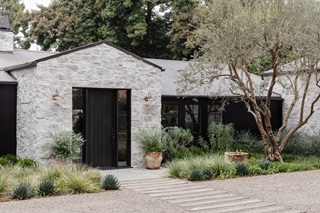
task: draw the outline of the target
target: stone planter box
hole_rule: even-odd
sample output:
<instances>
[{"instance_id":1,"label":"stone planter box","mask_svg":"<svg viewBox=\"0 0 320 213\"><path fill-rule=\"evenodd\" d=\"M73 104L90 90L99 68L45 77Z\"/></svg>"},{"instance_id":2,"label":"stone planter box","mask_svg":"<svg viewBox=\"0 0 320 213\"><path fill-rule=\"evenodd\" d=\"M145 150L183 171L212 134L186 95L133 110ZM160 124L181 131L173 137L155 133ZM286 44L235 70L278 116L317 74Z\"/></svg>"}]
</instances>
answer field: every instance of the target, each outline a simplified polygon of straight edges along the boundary
<instances>
[{"instance_id":1,"label":"stone planter box","mask_svg":"<svg viewBox=\"0 0 320 213\"><path fill-rule=\"evenodd\" d=\"M71 166L73 163L74 162L70 159L60 159L52 157L49 157L49 165L51 166L60 167L67 166Z\"/></svg>"},{"instance_id":2,"label":"stone planter box","mask_svg":"<svg viewBox=\"0 0 320 213\"><path fill-rule=\"evenodd\" d=\"M227 163L233 164L237 163L242 162L248 163L249 161L249 154L245 152L225 152L224 154L224 158Z\"/></svg>"}]
</instances>

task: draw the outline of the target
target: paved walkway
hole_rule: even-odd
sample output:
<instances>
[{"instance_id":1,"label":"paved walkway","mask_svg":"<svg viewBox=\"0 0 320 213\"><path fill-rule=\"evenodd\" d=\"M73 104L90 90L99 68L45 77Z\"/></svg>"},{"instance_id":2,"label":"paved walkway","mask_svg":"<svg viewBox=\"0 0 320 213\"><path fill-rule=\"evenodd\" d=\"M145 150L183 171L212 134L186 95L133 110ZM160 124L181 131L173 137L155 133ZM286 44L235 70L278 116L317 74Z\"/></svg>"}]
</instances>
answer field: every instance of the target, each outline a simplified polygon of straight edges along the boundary
<instances>
[{"instance_id":1,"label":"paved walkway","mask_svg":"<svg viewBox=\"0 0 320 213\"><path fill-rule=\"evenodd\" d=\"M136 191L138 193L146 194L152 197L156 197L166 203L171 203L181 207L188 211L204 213L264 213L268 212L279 213L301 213L305 211L296 211L289 207L280 206L275 203L270 203L257 199L247 197L224 191L218 191L211 188L202 186L196 183L182 180L165 178L158 179L153 179L126 181L122 181L122 187Z\"/></svg>"}]
</instances>

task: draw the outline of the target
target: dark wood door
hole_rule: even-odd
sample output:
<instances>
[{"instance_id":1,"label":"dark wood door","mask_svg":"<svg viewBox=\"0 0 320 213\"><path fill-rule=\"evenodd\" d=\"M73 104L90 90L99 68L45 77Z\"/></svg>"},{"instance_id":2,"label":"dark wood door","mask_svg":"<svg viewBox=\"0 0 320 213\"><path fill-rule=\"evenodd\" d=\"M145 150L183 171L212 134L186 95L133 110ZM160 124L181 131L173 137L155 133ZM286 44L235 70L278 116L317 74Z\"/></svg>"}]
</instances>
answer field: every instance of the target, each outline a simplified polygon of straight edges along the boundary
<instances>
[{"instance_id":1,"label":"dark wood door","mask_svg":"<svg viewBox=\"0 0 320 213\"><path fill-rule=\"evenodd\" d=\"M115 152L115 135L116 127L115 123L116 111L116 102L115 104L116 96L116 90L100 89L86 89L86 133L85 156L85 163L91 166L104 168L116 166Z\"/></svg>"},{"instance_id":2,"label":"dark wood door","mask_svg":"<svg viewBox=\"0 0 320 213\"><path fill-rule=\"evenodd\" d=\"M0 157L1 155L10 154L16 154L17 141L16 138L16 114L17 92L17 85L15 84L0 84Z\"/></svg>"}]
</instances>

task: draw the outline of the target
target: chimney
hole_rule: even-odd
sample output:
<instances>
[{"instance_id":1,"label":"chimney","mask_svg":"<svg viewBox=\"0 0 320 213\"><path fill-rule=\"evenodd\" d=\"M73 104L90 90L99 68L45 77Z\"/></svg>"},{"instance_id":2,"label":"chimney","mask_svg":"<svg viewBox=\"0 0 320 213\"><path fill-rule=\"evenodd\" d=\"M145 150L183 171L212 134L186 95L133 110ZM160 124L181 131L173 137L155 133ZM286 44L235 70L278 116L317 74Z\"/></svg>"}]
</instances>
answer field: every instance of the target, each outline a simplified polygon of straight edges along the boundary
<instances>
[{"instance_id":1,"label":"chimney","mask_svg":"<svg viewBox=\"0 0 320 213\"><path fill-rule=\"evenodd\" d=\"M8 52L12 53L13 51L13 32L11 31L8 17L0 17L0 52Z\"/></svg>"}]
</instances>

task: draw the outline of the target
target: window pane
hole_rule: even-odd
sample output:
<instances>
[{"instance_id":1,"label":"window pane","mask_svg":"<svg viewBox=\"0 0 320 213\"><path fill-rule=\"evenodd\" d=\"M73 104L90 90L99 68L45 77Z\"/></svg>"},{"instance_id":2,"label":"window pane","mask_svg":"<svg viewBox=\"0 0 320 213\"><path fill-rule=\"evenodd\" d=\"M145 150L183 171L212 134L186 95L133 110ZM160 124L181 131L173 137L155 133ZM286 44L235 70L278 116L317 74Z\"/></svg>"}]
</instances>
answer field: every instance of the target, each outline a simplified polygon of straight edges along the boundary
<instances>
[{"instance_id":1,"label":"window pane","mask_svg":"<svg viewBox=\"0 0 320 213\"><path fill-rule=\"evenodd\" d=\"M188 129L193 133L201 133L201 117L200 106L198 105L185 105L185 128Z\"/></svg>"},{"instance_id":2,"label":"window pane","mask_svg":"<svg viewBox=\"0 0 320 213\"><path fill-rule=\"evenodd\" d=\"M220 109L220 105L214 104L208 106L208 124L210 125L212 123L221 123L222 121L222 111Z\"/></svg>"},{"instance_id":3,"label":"window pane","mask_svg":"<svg viewBox=\"0 0 320 213\"><path fill-rule=\"evenodd\" d=\"M166 127L178 126L178 105L167 105L163 104L162 107L161 112L162 118L162 124L165 128Z\"/></svg>"}]
</instances>

